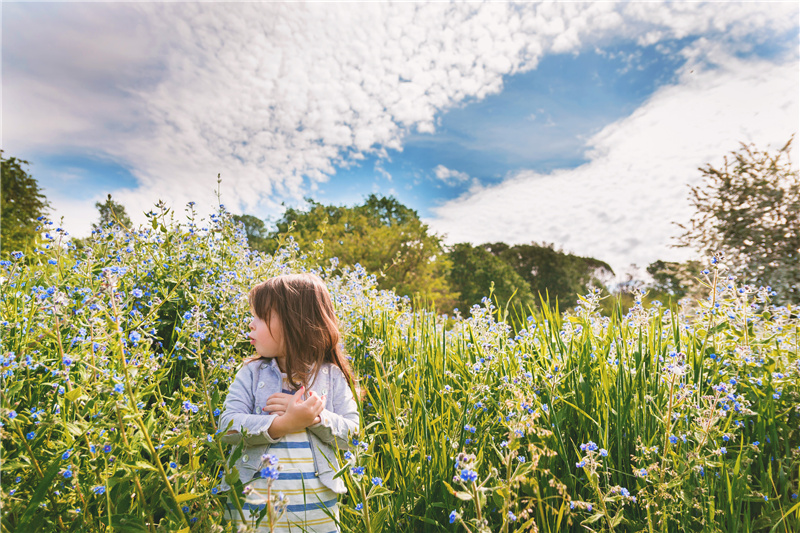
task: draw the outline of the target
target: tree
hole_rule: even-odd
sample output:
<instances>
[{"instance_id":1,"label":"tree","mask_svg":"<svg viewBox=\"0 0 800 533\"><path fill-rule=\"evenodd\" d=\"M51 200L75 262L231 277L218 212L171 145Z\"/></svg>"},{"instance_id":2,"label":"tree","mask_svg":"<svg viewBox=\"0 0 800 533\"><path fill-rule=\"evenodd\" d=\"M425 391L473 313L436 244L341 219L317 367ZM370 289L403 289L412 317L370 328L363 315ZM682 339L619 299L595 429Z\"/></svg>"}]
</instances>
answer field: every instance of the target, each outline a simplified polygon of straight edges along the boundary
<instances>
[{"instance_id":1,"label":"tree","mask_svg":"<svg viewBox=\"0 0 800 533\"><path fill-rule=\"evenodd\" d=\"M490 285L494 284L494 296L502 306L517 291L510 303L522 308L522 312L527 312L528 307L536 307L536 302L529 285L511 266L482 247L474 247L468 243L459 243L452 246L448 253L452 266L448 277L451 287L460 294L456 304L463 316L468 316L468 310L470 306L480 303L482 298L489 295Z\"/></svg>"},{"instance_id":2,"label":"tree","mask_svg":"<svg viewBox=\"0 0 800 533\"><path fill-rule=\"evenodd\" d=\"M395 290L398 295L413 296L417 294L434 302L439 310L453 309L457 295L453 293L446 278L451 266L440 237L429 232L428 226L421 222L416 211L405 206L392 197L380 197L372 194L362 204L351 207L324 205L307 198L310 207L306 211L288 208L276 223L277 229L269 235L276 238L279 233L286 233L293 223L292 234L303 250L310 250L315 241L322 239L324 243L323 261L336 257L342 266L360 264L369 272L377 275L379 288ZM275 239L270 239L268 251L272 251L277 245Z\"/></svg>"},{"instance_id":3,"label":"tree","mask_svg":"<svg viewBox=\"0 0 800 533\"><path fill-rule=\"evenodd\" d=\"M552 303L557 297L561 309L574 306L577 302L577 294L585 294L589 287L604 287L603 282L613 276L613 271L608 264L593 258L586 258L564 253L554 249L552 244L510 245L500 242L481 245L488 251L508 264L528 283L533 294L549 295Z\"/></svg>"},{"instance_id":4,"label":"tree","mask_svg":"<svg viewBox=\"0 0 800 533\"><path fill-rule=\"evenodd\" d=\"M127 228L131 228L132 224L130 219L127 214L124 206L118 203L113 200L111 194L108 194L107 200L102 203L96 201L95 206L98 210L101 218L97 224L92 224L92 228L96 231L106 227L110 224L119 224Z\"/></svg>"},{"instance_id":5,"label":"tree","mask_svg":"<svg viewBox=\"0 0 800 533\"><path fill-rule=\"evenodd\" d=\"M663 303L676 302L687 296L697 299L706 291L697 281L703 268L702 262L693 260L682 263L657 260L649 265L646 270L653 278L653 282L649 288L667 298Z\"/></svg>"},{"instance_id":6,"label":"tree","mask_svg":"<svg viewBox=\"0 0 800 533\"><path fill-rule=\"evenodd\" d=\"M0 149L0 158L2 193L0 200L0 239L2 243L2 254L4 258L14 251L24 251L35 243L37 235L38 218L45 215L50 206L36 180L23 169L22 165L29 165L28 161L13 157L6 159Z\"/></svg>"},{"instance_id":7,"label":"tree","mask_svg":"<svg viewBox=\"0 0 800 533\"><path fill-rule=\"evenodd\" d=\"M245 214L243 215L233 215L233 219L238 223L243 224L247 236L248 246L252 249L264 252L268 250L268 237L269 233L265 225L264 221L252 215Z\"/></svg>"},{"instance_id":8,"label":"tree","mask_svg":"<svg viewBox=\"0 0 800 533\"><path fill-rule=\"evenodd\" d=\"M699 169L704 179L700 186L691 186L690 200L696 211L688 226L676 224L685 231L676 247L692 246L705 255L711 256L718 251L724 252L727 265L746 283L758 286L771 286L778 294L776 301L800 303L800 179L790 157L793 136L786 144L774 153L741 143L740 148L724 158L724 165L718 169L709 164Z\"/></svg>"}]
</instances>

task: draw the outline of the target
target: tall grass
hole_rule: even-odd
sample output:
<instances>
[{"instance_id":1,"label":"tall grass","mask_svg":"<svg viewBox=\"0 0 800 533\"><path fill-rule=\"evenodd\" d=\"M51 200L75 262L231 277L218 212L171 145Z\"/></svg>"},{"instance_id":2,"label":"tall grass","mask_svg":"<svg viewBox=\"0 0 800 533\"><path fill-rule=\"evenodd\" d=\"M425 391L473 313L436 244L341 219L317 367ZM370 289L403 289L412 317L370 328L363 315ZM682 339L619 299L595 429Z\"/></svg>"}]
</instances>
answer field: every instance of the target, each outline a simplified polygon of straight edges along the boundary
<instances>
[{"instance_id":1,"label":"tall grass","mask_svg":"<svg viewBox=\"0 0 800 533\"><path fill-rule=\"evenodd\" d=\"M545 302L528 316L511 315L505 303L486 299L465 318L448 319L375 288L375 279L359 268L337 273L335 264L317 267L315 249L303 256L290 239L273 257L251 252L223 208L207 222L197 221L191 207L182 227L164 207L150 214L151 226L130 231L115 226L93 235L88 248L76 249L52 223L42 222L42 244L35 254L4 263L0 292L2 315L2 531L221 531L227 495L219 491L219 478L236 479L215 419L232 377L249 347L243 335L247 319L246 292L257 280L284 272L312 270L326 278L340 316L346 348L364 391L361 432L340 473L349 489L340 506L343 531L800 531L800 505L797 498L800 463L800 366L796 310L770 305L771 289L742 286L726 274L723 258L713 257L702 281L709 298L668 309L638 302L626 315L600 316L598 294L585 294L576 310L562 313ZM232 493L236 502L244 487L237 483Z\"/></svg>"}]
</instances>

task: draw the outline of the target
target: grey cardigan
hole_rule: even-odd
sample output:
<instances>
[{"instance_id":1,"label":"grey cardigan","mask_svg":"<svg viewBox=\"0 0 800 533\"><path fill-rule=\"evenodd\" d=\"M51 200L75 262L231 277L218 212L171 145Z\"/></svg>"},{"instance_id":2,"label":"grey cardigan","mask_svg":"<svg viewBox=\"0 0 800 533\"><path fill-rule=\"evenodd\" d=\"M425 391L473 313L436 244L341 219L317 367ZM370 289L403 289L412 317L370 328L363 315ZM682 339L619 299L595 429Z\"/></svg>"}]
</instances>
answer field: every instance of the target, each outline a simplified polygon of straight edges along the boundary
<instances>
[{"instance_id":1,"label":"grey cardigan","mask_svg":"<svg viewBox=\"0 0 800 533\"><path fill-rule=\"evenodd\" d=\"M232 430L237 432L230 435L224 434L221 440L227 444L237 444L242 440L243 430L246 430L242 455L235 465L242 483L247 484L255 477L260 468L261 458L277 440L270 437L268 430L276 416L262 411L270 395L281 391L282 378L280 370L275 359L259 359L246 364L238 371L225 399L219 421L219 428L225 433ZM341 370L336 365L324 363L308 388L307 392L314 391L321 396L326 396L326 407L320 415L321 421L307 428L316 474L324 485L337 493L346 493L346 487L341 479L333 477L340 467L335 454L335 447L343 451L353 448L352 439L358 434L360 418L357 405L349 385ZM222 479L221 490L227 490L231 487Z\"/></svg>"}]
</instances>

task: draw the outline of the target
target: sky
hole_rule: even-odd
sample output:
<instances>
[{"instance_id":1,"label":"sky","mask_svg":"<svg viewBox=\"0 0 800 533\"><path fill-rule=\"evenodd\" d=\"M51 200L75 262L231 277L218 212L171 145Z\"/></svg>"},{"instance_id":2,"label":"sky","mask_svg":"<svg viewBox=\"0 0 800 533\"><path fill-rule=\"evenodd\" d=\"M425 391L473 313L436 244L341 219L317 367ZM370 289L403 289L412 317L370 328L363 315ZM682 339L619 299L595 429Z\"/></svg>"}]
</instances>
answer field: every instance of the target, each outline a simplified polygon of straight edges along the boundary
<instances>
[{"instance_id":1,"label":"sky","mask_svg":"<svg viewBox=\"0 0 800 533\"><path fill-rule=\"evenodd\" d=\"M2 2L2 145L4 156L24 159L53 207L52 214L73 236L87 236L98 217L94 204L112 194L138 224L160 199L180 214L190 200L203 215L216 209L217 175L222 176L221 197L227 209L275 222L287 206L302 207L308 197L325 204L356 205L372 193L393 196L412 209L448 244L463 242L551 243L558 250L608 262L620 281L628 275L645 279L644 267L656 260L680 261L699 257L694 250L674 246L693 213L688 187L702 183L701 165L721 166L724 156L748 142L761 149L783 147L800 125L800 8L796 2L629 3L222 3L50 3Z\"/></svg>"}]
</instances>

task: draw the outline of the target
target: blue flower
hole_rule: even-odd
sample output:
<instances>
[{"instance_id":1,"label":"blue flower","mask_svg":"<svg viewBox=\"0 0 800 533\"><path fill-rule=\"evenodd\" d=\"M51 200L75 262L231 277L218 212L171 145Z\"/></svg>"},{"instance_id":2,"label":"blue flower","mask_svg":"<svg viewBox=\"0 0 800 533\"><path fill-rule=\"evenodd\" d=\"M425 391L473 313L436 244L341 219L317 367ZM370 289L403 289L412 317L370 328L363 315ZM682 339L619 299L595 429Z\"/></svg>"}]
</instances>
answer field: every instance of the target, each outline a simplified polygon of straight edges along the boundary
<instances>
[{"instance_id":1,"label":"blue flower","mask_svg":"<svg viewBox=\"0 0 800 533\"><path fill-rule=\"evenodd\" d=\"M135 331L134 331L129 334L129 339L134 343L138 343L141 339L141 334Z\"/></svg>"},{"instance_id":2,"label":"blue flower","mask_svg":"<svg viewBox=\"0 0 800 533\"><path fill-rule=\"evenodd\" d=\"M582 444L580 445L580 449L583 451L595 451L599 448L598 447L593 441L589 441L588 443Z\"/></svg>"},{"instance_id":3,"label":"blue flower","mask_svg":"<svg viewBox=\"0 0 800 533\"><path fill-rule=\"evenodd\" d=\"M105 493L106 489L106 487L101 485L99 485L92 488L93 493L97 495L101 495Z\"/></svg>"},{"instance_id":4,"label":"blue flower","mask_svg":"<svg viewBox=\"0 0 800 533\"><path fill-rule=\"evenodd\" d=\"M515 522L517 519L516 515L514 515L512 511L508 511L508 518L510 522Z\"/></svg>"},{"instance_id":5,"label":"blue flower","mask_svg":"<svg viewBox=\"0 0 800 533\"><path fill-rule=\"evenodd\" d=\"M32 431L26 434L26 436L27 440L31 440L35 438L35 433L36 432Z\"/></svg>"},{"instance_id":6,"label":"blue flower","mask_svg":"<svg viewBox=\"0 0 800 533\"><path fill-rule=\"evenodd\" d=\"M460 475L462 481L469 483L473 482L477 480L477 473L469 469L463 469Z\"/></svg>"},{"instance_id":7,"label":"blue flower","mask_svg":"<svg viewBox=\"0 0 800 533\"><path fill-rule=\"evenodd\" d=\"M112 448L111 445L107 444L105 445L104 445L102 449L104 453L108 453L110 452Z\"/></svg>"},{"instance_id":8,"label":"blue flower","mask_svg":"<svg viewBox=\"0 0 800 533\"><path fill-rule=\"evenodd\" d=\"M371 481L373 485L377 486L381 486L383 482L381 477L372 477Z\"/></svg>"},{"instance_id":9,"label":"blue flower","mask_svg":"<svg viewBox=\"0 0 800 533\"><path fill-rule=\"evenodd\" d=\"M185 320L189 320L192 318L192 314L190 311L186 311L183 315L183 319Z\"/></svg>"},{"instance_id":10,"label":"blue flower","mask_svg":"<svg viewBox=\"0 0 800 533\"><path fill-rule=\"evenodd\" d=\"M72 471L71 470L72 466L70 465L67 469L67 470L62 473L63 477L67 479L70 479L73 475Z\"/></svg>"},{"instance_id":11,"label":"blue flower","mask_svg":"<svg viewBox=\"0 0 800 533\"><path fill-rule=\"evenodd\" d=\"M9 419L13 419L16 418L17 414L16 411L12 410L8 412L8 415Z\"/></svg>"},{"instance_id":12,"label":"blue flower","mask_svg":"<svg viewBox=\"0 0 800 533\"><path fill-rule=\"evenodd\" d=\"M727 451L726 447L720 447L718 451L719 451L720 454L726 454L727 452Z\"/></svg>"},{"instance_id":13,"label":"blue flower","mask_svg":"<svg viewBox=\"0 0 800 533\"><path fill-rule=\"evenodd\" d=\"M170 468L175 469L177 468L177 464L174 462L170 462L169 464Z\"/></svg>"},{"instance_id":14,"label":"blue flower","mask_svg":"<svg viewBox=\"0 0 800 533\"><path fill-rule=\"evenodd\" d=\"M676 435L672 435L669 437L669 441L673 444L677 444L678 441L678 437L674 436Z\"/></svg>"},{"instance_id":15,"label":"blue flower","mask_svg":"<svg viewBox=\"0 0 800 533\"><path fill-rule=\"evenodd\" d=\"M644 468L643 468L638 471L640 472L638 472L641 477L646 477L647 475L647 470Z\"/></svg>"},{"instance_id":16,"label":"blue flower","mask_svg":"<svg viewBox=\"0 0 800 533\"><path fill-rule=\"evenodd\" d=\"M190 509L188 506L184 505L183 507L182 505L182 511L185 513L189 513Z\"/></svg>"},{"instance_id":17,"label":"blue flower","mask_svg":"<svg viewBox=\"0 0 800 533\"><path fill-rule=\"evenodd\" d=\"M213 411L213 415L216 417L220 415L220 410L218 408Z\"/></svg>"},{"instance_id":18,"label":"blue flower","mask_svg":"<svg viewBox=\"0 0 800 533\"><path fill-rule=\"evenodd\" d=\"M278 472L277 468L271 467L266 467L261 470L260 474L263 479L268 479L277 480L279 476L279 472Z\"/></svg>"},{"instance_id":19,"label":"blue flower","mask_svg":"<svg viewBox=\"0 0 800 533\"><path fill-rule=\"evenodd\" d=\"M216 495L219 491L219 488L216 486L211 489L211 493L212 495Z\"/></svg>"},{"instance_id":20,"label":"blue flower","mask_svg":"<svg viewBox=\"0 0 800 533\"><path fill-rule=\"evenodd\" d=\"M364 475L366 469L362 466L358 466L351 468L352 475Z\"/></svg>"},{"instance_id":21,"label":"blue flower","mask_svg":"<svg viewBox=\"0 0 800 533\"><path fill-rule=\"evenodd\" d=\"M606 449L600 449L599 452L600 456L605 457L609 456L608 455L608 453Z\"/></svg>"},{"instance_id":22,"label":"blue flower","mask_svg":"<svg viewBox=\"0 0 800 533\"><path fill-rule=\"evenodd\" d=\"M575 463L576 468L583 468L586 466L586 462L584 460L580 460L582 461Z\"/></svg>"},{"instance_id":23,"label":"blue flower","mask_svg":"<svg viewBox=\"0 0 800 533\"><path fill-rule=\"evenodd\" d=\"M63 453L62 456L62 460L66 460L70 457L70 453L74 450L71 448Z\"/></svg>"},{"instance_id":24,"label":"blue flower","mask_svg":"<svg viewBox=\"0 0 800 533\"><path fill-rule=\"evenodd\" d=\"M450 524L454 523L457 517L457 514L455 510L454 510L450 513L449 518L449 522Z\"/></svg>"},{"instance_id":25,"label":"blue flower","mask_svg":"<svg viewBox=\"0 0 800 533\"><path fill-rule=\"evenodd\" d=\"M362 503L359 503L355 506L355 510L360 511L363 509L363 505Z\"/></svg>"},{"instance_id":26,"label":"blue flower","mask_svg":"<svg viewBox=\"0 0 800 533\"><path fill-rule=\"evenodd\" d=\"M627 497L631 496L627 488L622 487L621 490L621 492L622 496Z\"/></svg>"},{"instance_id":27,"label":"blue flower","mask_svg":"<svg viewBox=\"0 0 800 533\"><path fill-rule=\"evenodd\" d=\"M131 291L132 296L133 296L136 298L141 298L143 295L144 294L142 290L137 288Z\"/></svg>"},{"instance_id":28,"label":"blue flower","mask_svg":"<svg viewBox=\"0 0 800 533\"><path fill-rule=\"evenodd\" d=\"M354 458L353 454L349 451L348 451L344 453L344 458L349 461L353 459Z\"/></svg>"}]
</instances>

